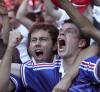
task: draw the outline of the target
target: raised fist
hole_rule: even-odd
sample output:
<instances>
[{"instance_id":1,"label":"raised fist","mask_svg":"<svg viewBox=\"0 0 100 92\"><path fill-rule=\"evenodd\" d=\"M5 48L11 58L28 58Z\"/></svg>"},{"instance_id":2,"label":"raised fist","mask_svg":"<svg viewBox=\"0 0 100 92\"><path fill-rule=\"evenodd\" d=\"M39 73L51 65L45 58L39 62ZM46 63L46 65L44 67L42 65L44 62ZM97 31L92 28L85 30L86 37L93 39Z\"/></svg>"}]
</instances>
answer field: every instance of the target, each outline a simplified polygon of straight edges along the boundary
<instances>
[{"instance_id":1,"label":"raised fist","mask_svg":"<svg viewBox=\"0 0 100 92\"><path fill-rule=\"evenodd\" d=\"M17 47L15 46L19 45L20 41L21 43L22 37L22 36L20 32L12 31L11 30L9 37L9 41L8 46L13 47Z\"/></svg>"}]
</instances>

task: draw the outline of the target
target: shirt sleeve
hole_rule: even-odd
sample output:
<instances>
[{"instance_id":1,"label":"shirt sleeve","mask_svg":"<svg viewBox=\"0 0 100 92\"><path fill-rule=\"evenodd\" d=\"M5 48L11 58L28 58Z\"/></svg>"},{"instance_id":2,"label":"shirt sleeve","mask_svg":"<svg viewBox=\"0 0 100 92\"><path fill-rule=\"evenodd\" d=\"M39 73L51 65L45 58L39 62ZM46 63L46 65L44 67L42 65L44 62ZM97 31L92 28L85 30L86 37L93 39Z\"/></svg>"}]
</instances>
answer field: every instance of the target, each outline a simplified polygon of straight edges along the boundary
<instances>
[{"instance_id":1,"label":"shirt sleeve","mask_svg":"<svg viewBox=\"0 0 100 92\"><path fill-rule=\"evenodd\" d=\"M12 74L10 75L10 79L15 86L15 90L17 91L14 92L23 92L24 89L22 83L21 79L16 76Z\"/></svg>"},{"instance_id":2,"label":"shirt sleeve","mask_svg":"<svg viewBox=\"0 0 100 92\"><path fill-rule=\"evenodd\" d=\"M98 68L98 63L100 62L100 58L99 58L95 56L91 57L83 61L82 62L80 66L86 76L87 76L88 80L89 80L94 83L100 83L100 79L98 75L97 74L98 70L97 72Z\"/></svg>"},{"instance_id":3,"label":"shirt sleeve","mask_svg":"<svg viewBox=\"0 0 100 92\"><path fill-rule=\"evenodd\" d=\"M16 48L18 49L20 58L22 63L24 63L29 60L30 60L30 58L27 51L27 47L28 37L29 32L27 28L25 26L21 25L16 29L13 31L21 32L21 34L23 37L22 41L20 43Z\"/></svg>"},{"instance_id":4,"label":"shirt sleeve","mask_svg":"<svg viewBox=\"0 0 100 92\"><path fill-rule=\"evenodd\" d=\"M59 29L61 28L64 23L64 21L70 19L70 18L67 13L63 10L59 8L59 12L60 11L62 15L59 20L56 21L57 24Z\"/></svg>"}]
</instances>

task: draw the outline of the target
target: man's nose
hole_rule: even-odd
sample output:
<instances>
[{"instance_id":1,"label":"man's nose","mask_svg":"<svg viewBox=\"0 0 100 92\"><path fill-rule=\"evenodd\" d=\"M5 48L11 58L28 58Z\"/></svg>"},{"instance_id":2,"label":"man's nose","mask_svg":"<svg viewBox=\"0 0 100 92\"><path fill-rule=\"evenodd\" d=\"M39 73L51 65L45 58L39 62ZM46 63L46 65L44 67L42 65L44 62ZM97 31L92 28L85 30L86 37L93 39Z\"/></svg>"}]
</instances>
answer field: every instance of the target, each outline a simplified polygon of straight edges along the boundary
<instances>
[{"instance_id":1,"label":"man's nose","mask_svg":"<svg viewBox=\"0 0 100 92\"><path fill-rule=\"evenodd\" d=\"M40 46L41 44L40 40L38 39L36 42L36 46Z\"/></svg>"},{"instance_id":2,"label":"man's nose","mask_svg":"<svg viewBox=\"0 0 100 92\"><path fill-rule=\"evenodd\" d=\"M63 36L64 34L63 30L62 32L61 30L59 33L59 36Z\"/></svg>"}]
</instances>

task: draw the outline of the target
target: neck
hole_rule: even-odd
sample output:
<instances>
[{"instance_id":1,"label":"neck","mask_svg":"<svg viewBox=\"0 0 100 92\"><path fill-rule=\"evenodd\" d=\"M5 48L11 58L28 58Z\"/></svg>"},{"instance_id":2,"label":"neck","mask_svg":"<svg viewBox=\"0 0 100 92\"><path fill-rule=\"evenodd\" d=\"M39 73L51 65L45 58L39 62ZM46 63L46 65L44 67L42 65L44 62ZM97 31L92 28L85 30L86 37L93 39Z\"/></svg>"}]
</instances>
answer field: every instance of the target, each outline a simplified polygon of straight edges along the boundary
<instances>
[{"instance_id":1,"label":"neck","mask_svg":"<svg viewBox=\"0 0 100 92\"><path fill-rule=\"evenodd\" d=\"M35 58L33 57L31 57L34 62L34 63L38 64L39 63L53 63L54 56L49 59L43 60L35 60Z\"/></svg>"},{"instance_id":2,"label":"neck","mask_svg":"<svg viewBox=\"0 0 100 92\"><path fill-rule=\"evenodd\" d=\"M67 70L68 72L68 68L69 70L71 66L73 66L76 61L77 57L79 56L80 50L78 51L75 53L73 53L75 54L69 57L63 58L64 63L63 61L63 67L66 73Z\"/></svg>"}]
</instances>

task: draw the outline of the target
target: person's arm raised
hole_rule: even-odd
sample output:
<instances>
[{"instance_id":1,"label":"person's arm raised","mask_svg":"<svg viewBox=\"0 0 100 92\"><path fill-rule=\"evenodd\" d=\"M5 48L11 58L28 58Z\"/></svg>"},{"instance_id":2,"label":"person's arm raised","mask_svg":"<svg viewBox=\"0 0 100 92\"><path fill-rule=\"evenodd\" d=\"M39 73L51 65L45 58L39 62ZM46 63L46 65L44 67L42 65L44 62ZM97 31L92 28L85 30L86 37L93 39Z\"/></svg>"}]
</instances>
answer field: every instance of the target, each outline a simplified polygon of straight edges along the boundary
<instances>
[{"instance_id":1,"label":"person's arm raised","mask_svg":"<svg viewBox=\"0 0 100 92\"><path fill-rule=\"evenodd\" d=\"M71 4L72 3L67 0L56 0L59 4L60 7L65 10L70 17L73 22L80 27L81 31L81 32L85 33L83 34L89 36L87 35L91 36L95 41L96 39L96 42L100 44L100 31L93 26L93 25L86 17L79 13L77 9L75 9L75 7Z\"/></svg>"},{"instance_id":2,"label":"person's arm raised","mask_svg":"<svg viewBox=\"0 0 100 92\"><path fill-rule=\"evenodd\" d=\"M44 0L46 12L49 16L52 16L55 20L59 20L62 15L61 12L54 8L55 7L51 1L52 0Z\"/></svg>"},{"instance_id":3,"label":"person's arm raised","mask_svg":"<svg viewBox=\"0 0 100 92\"><path fill-rule=\"evenodd\" d=\"M0 92L7 92L7 88L9 84L10 73L11 71L11 65L13 52L15 48L19 43L21 40L21 33L17 32L10 32L9 41L7 49L3 58L2 59L1 63L0 64Z\"/></svg>"},{"instance_id":4,"label":"person's arm raised","mask_svg":"<svg viewBox=\"0 0 100 92\"><path fill-rule=\"evenodd\" d=\"M4 44L8 44L9 34L10 30L9 25L9 21L7 8L3 5L0 5L0 16L2 16L2 22L3 20L2 28L1 32L2 30L2 39Z\"/></svg>"},{"instance_id":5,"label":"person's arm raised","mask_svg":"<svg viewBox=\"0 0 100 92\"><path fill-rule=\"evenodd\" d=\"M16 16L17 21L18 20L29 29L32 27L33 23L32 21L25 16L28 11L28 6L29 2L28 4L29 0L23 0L23 1L18 10Z\"/></svg>"}]
</instances>

